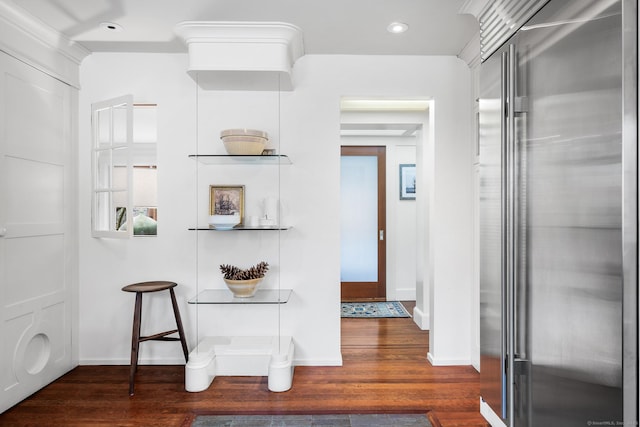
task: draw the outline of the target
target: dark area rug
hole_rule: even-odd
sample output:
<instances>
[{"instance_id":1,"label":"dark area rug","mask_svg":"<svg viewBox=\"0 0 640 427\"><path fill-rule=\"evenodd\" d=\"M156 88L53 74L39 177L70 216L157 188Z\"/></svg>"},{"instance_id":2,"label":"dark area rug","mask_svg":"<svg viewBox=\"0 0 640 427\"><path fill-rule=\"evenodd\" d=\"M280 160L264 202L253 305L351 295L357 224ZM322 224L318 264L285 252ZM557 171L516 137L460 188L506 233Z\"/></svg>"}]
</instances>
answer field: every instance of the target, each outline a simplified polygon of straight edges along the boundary
<instances>
[{"instance_id":1,"label":"dark area rug","mask_svg":"<svg viewBox=\"0 0 640 427\"><path fill-rule=\"evenodd\" d=\"M389 301L385 302L343 302L341 305L341 317L346 318L392 318L397 317L402 318L411 317L410 315L403 305L398 301Z\"/></svg>"},{"instance_id":2,"label":"dark area rug","mask_svg":"<svg viewBox=\"0 0 640 427\"><path fill-rule=\"evenodd\" d=\"M196 415L190 425L192 427L261 427L265 426L326 427L439 427L439 423L429 421L434 419L432 414L423 413L398 413L334 414L297 414L275 415L266 414L262 415Z\"/></svg>"}]
</instances>

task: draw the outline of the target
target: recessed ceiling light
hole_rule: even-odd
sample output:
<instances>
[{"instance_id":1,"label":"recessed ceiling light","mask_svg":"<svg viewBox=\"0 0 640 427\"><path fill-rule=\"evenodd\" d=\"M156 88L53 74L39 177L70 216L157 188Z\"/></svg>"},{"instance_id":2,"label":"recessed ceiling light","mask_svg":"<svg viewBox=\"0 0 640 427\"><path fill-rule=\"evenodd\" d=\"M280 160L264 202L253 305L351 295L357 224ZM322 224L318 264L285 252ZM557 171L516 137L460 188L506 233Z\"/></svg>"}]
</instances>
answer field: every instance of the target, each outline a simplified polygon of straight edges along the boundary
<instances>
[{"instance_id":1,"label":"recessed ceiling light","mask_svg":"<svg viewBox=\"0 0 640 427\"><path fill-rule=\"evenodd\" d=\"M101 28L108 31L119 32L123 30L122 26L116 23L110 22L103 22L99 24Z\"/></svg>"},{"instance_id":2,"label":"recessed ceiling light","mask_svg":"<svg viewBox=\"0 0 640 427\"><path fill-rule=\"evenodd\" d=\"M393 22L388 25L387 30L387 31L391 33L396 34L402 33L408 30L408 26L406 23L400 22Z\"/></svg>"}]
</instances>

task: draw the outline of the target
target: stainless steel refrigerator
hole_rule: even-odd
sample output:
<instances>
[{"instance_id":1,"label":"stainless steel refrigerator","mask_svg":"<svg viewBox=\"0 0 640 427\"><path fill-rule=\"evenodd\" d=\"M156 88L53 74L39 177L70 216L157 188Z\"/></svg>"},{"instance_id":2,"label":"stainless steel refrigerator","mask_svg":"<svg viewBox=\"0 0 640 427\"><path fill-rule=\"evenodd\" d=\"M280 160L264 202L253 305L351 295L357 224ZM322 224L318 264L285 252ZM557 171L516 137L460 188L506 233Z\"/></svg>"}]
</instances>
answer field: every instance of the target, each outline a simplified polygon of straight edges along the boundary
<instances>
[{"instance_id":1,"label":"stainless steel refrigerator","mask_svg":"<svg viewBox=\"0 0 640 427\"><path fill-rule=\"evenodd\" d=\"M481 407L484 415L497 424L519 427L582 427L600 425L637 425L637 354L637 1L595 0L553 0L544 5L516 33L481 63L479 108L480 176ZM518 1L499 1L501 19L508 23L509 7Z\"/></svg>"}]
</instances>

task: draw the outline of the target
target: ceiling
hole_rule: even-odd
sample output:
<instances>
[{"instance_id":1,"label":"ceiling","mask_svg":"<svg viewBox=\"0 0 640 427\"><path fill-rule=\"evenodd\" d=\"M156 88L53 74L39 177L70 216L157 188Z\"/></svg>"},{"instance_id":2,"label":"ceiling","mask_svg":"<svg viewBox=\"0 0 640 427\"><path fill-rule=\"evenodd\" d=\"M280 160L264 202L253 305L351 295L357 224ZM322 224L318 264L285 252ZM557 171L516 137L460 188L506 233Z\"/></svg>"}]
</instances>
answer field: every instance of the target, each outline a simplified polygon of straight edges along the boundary
<instances>
[{"instance_id":1,"label":"ceiling","mask_svg":"<svg viewBox=\"0 0 640 427\"><path fill-rule=\"evenodd\" d=\"M142 52L182 52L187 50L172 30L181 21L278 21L293 24L302 28L305 54L436 55L457 55L478 30L477 21L470 15L457 14L465 0L76 0L0 0L18 6L91 51ZM409 30L401 34L391 34L385 29L393 20L409 24ZM100 27L103 22L117 23L123 31L111 31Z\"/></svg>"}]
</instances>

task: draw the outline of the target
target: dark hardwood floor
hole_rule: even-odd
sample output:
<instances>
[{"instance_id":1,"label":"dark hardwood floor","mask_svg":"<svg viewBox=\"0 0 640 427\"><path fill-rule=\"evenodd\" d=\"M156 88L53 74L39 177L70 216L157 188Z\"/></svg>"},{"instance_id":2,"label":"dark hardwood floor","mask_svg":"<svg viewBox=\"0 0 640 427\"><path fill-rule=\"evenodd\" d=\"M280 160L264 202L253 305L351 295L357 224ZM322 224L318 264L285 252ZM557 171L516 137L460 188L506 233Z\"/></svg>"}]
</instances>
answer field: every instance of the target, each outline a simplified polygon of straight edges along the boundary
<instances>
[{"instance_id":1,"label":"dark hardwood floor","mask_svg":"<svg viewBox=\"0 0 640 427\"><path fill-rule=\"evenodd\" d=\"M188 426L194 413L211 411L260 412L282 412L401 411L430 410L435 414L443 427L487 427L479 413L479 374L471 367L433 367L427 362L428 332L419 330L412 319L342 319L342 343L343 367L296 367L292 390L282 393L268 392L266 377L217 377L209 389L199 393L184 392L184 366L139 366L134 397L128 396L128 366L80 366L11 409L0 415L0 426L158 426L175 427Z\"/></svg>"}]
</instances>

